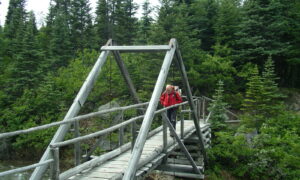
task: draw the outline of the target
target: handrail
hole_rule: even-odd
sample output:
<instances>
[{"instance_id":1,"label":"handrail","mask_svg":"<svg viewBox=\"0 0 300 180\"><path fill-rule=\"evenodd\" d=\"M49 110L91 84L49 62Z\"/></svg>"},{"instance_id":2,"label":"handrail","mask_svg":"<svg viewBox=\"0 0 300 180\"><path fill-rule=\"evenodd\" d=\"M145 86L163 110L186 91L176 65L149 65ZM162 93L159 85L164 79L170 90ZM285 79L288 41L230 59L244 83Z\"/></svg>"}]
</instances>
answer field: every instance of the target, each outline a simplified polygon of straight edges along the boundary
<instances>
[{"instance_id":1,"label":"handrail","mask_svg":"<svg viewBox=\"0 0 300 180\"><path fill-rule=\"evenodd\" d=\"M81 141L86 140L112 132L133 122L143 118L144 116L145 115L141 115L130 119L121 123L118 124L110 127L106 129L93 133L83 136L71 139L64 141L59 142L50 144L50 147L54 148L56 147L60 147L76 143ZM187 104L189 102L187 101L182 103L167 107L161 109L154 112L156 113L153 114L158 114L163 112L171 108L172 108Z\"/></svg>"},{"instance_id":2,"label":"handrail","mask_svg":"<svg viewBox=\"0 0 300 180\"><path fill-rule=\"evenodd\" d=\"M106 129L93 133L83 136L75 138L60 142L50 144L50 148L54 156L58 157L58 158L55 159L55 164L60 164L58 163L59 159L59 154L58 155L59 150L58 148L72 144L74 144L84 140L87 140L92 138L110 133L134 122L144 117L144 115L142 115L130 119L121 123L115 125ZM93 166L93 164L102 162L102 163L109 158L117 153L121 153L120 148L127 146L121 151L124 151L129 148L129 144L128 143L122 146L121 146L115 150L111 151L111 152L100 157L96 160L96 159L89 162L89 161L85 163L80 165L74 170L69 169L71 170L66 171L61 174L59 174L59 165L53 169L51 170L53 170L52 174L56 174L56 178L62 178L62 179L70 177L78 172L83 170L87 167L89 167ZM188 101L182 103L163 108L158 110L154 112L154 115L165 112L169 109L187 104L188 104ZM161 127L159 127L152 132L152 130L148 135L149 138L150 134L156 133L161 130L167 131ZM196 101L199 99L194 99L192 100Z\"/></svg>"},{"instance_id":3,"label":"handrail","mask_svg":"<svg viewBox=\"0 0 300 180\"><path fill-rule=\"evenodd\" d=\"M73 118L68 119L64 121L55 122L39 126L33 127L28 129L15 131L11 132L1 133L0 135L0 139L6 138L22 134L25 134L40 130L47 129L51 127L52 127L64 124L71 123L77 121L94 117L99 115L108 113L116 111L122 111L134 108L136 108L148 105L149 103L150 102L146 102L144 103L137 104L121 107L113 108L106 110L102 110L100 111L87 114L78 116Z\"/></svg>"},{"instance_id":4,"label":"handrail","mask_svg":"<svg viewBox=\"0 0 300 180\"><path fill-rule=\"evenodd\" d=\"M0 172L0 177L9 175L22 172L32 169L37 167L42 166L46 164L52 163L55 160L51 159L49 159L43 162L38 163L26 166L19 168L14 169L2 172Z\"/></svg>"},{"instance_id":5,"label":"handrail","mask_svg":"<svg viewBox=\"0 0 300 180\"><path fill-rule=\"evenodd\" d=\"M17 135L29 133L40 130L45 129L59 125L64 124L75 122L81 120L90 118L104 114L117 111L122 111L134 108L138 108L141 107L146 106L150 103L149 102L145 102L145 103L136 104L122 107L112 108L107 110L103 110L79 116L62 121L52 123L35 127L33 128L11 132L3 133L0 134L0 139L15 136ZM67 145L72 144L95 137L99 136L115 131L144 117L144 115L142 115L130 119L106 129L90 134L72 139L60 142L50 144L50 148L54 148L61 147ZM1 172L0 173L0 177L25 171L54 162L53 158L45 161L31 165L7 171ZM188 101L182 103L167 107L160 109L154 112L155 115L166 111L172 108L177 107L188 104ZM194 101L196 101L200 98L195 98Z\"/></svg>"},{"instance_id":6,"label":"handrail","mask_svg":"<svg viewBox=\"0 0 300 180\"><path fill-rule=\"evenodd\" d=\"M81 172L82 171L88 168L92 168L97 164L102 163L114 157L119 155L125 151L129 150L131 146L129 142L105 154L99 156L78 166L77 165L76 169L70 169L66 171L61 173L59 176L60 179L66 179ZM159 127L150 132L149 133L148 137L150 137L155 134L162 130L162 127Z\"/></svg>"}]
</instances>

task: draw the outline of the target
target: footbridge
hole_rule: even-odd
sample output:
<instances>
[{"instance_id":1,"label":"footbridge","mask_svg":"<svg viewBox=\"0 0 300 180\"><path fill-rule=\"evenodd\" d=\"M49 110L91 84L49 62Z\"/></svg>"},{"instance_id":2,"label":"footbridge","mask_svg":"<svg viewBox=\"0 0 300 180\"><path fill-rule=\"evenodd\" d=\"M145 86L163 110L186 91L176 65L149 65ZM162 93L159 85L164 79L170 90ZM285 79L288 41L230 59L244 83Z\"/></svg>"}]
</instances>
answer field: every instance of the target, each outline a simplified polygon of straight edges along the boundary
<instances>
[{"instance_id":1,"label":"footbridge","mask_svg":"<svg viewBox=\"0 0 300 180\"><path fill-rule=\"evenodd\" d=\"M209 119L211 114L207 111L208 103L213 100L205 97L196 97L192 95L183 60L176 39L171 39L168 45L136 46L115 46L111 39L101 49L102 51L93 68L86 79L63 120L40 126L18 131L4 133L0 134L1 139L59 126L49 145L38 163L3 172L0 172L0 178L12 174L30 170L33 170L30 180L35 180L44 179L46 173L50 174L50 179L121 179L125 180L138 179L142 179L155 170L163 173L187 178L204 179L204 171L207 160L206 149L210 147L211 140ZM77 115L84 104L93 87L98 76L110 53L112 53L131 94L134 104L127 106L111 108L83 115ZM124 62L121 57L120 52L155 52L157 51L166 52L150 101L142 103L139 99L134 86ZM185 102L165 108L158 108L159 98L163 90L172 61L174 61L180 73L184 87ZM85 135L80 135L80 121L96 117L113 112L118 112L121 118L121 122L104 129ZM101 137L106 136L113 133L117 134L118 141L114 148L100 154L94 153L101 143ZM74 166L69 168L62 168L63 164L61 153L63 148L70 145L74 147ZM177 125L175 130L167 118L166 111L171 108L177 108ZM82 153L81 144L85 141L92 141L93 144L86 153ZM124 117L124 112L135 110L137 115L126 119ZM75 137L66 139L66 135L71 129Z\"/></svg>"}]
</instances>

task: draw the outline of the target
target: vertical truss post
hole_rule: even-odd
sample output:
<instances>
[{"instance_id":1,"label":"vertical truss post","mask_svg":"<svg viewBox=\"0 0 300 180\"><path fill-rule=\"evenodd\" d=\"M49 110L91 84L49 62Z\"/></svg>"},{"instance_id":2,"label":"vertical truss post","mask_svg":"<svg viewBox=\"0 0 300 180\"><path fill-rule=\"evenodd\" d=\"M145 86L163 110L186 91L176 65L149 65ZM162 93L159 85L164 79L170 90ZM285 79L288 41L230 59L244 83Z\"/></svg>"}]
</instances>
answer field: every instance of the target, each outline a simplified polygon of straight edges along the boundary
<instances>
[{"instance_id":1,"label":"vertical truss post","mask_svg":"<svg viewBox=\"0 0 300 180\"><path fill-rule=\"evenodd\" d=\"M88 95L92 89L93 86L101 70L101 69L105 62L109 53L109 51L102 51L102 52L98 58L93 68L89 74L81 88L66 115L63 120L66 120L76 116L86 100ZM64 138L70 127L70 124L64 124L59 127L54 136L50 144L53 143L61 141ZM46 170L48 166L49 165L45 165L35 168L35 169L30 178L30 180L34 180L41 179L41 178L43 174ZM40 162L42 162L49 159L50 155L50 150L49 145L40 160ZM109 40L106 45L111 45L111 40Z\"/></svg>"},{"instance_id":2,"label":"vertical truss post","mask_svg":"<svg viewBox=\"0 0 300 180\"><path fill-rule=\"evenodd\" d=\"M188 80L187 75L183 61L180 51L178 47L178 44L176 43L176 61L181 73L184 86L187 94L187 98L189 102L190 108L192 112L192 114L193 120L195 125L196 133L200 141L200 145L204 160L207 164L207 158L205 150L204 140L200 129L198 116L197 115L196 110L193 99L190 86Z\"/></svg>"},{"instance_id":3,"label":"vertical truss post","mask_svg":"<svg viewBox=\"0 0 300 180\"><path fill-rule=\"evenodd\" d=\"M123 177L123 180L129 180L134 179L136 172L137 165L141 155L146 139L148 133L154 116L154 112L156 109L158 104L158 100L162 92L164 84L166 80L167 76L172 60L174 56L176 46L175 45L176 40L175 39L171 39L170 43L171 49L167 51L158 78L147 109L144 119L134 146L128 168L125 173Z\"/></svg>"}]
</instances>

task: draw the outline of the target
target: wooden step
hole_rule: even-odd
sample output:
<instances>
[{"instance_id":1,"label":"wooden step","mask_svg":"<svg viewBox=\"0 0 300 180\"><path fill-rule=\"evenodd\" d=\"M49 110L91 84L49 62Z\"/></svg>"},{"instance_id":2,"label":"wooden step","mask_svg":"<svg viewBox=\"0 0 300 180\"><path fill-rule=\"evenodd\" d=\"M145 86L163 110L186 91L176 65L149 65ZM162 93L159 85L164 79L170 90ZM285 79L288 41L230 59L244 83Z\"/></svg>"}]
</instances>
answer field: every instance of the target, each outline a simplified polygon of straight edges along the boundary
<instances>
[{"instance_id":1,"label":"wooden step","mask_svg":"<svg viewBox=\"0 0 300 180\"><path fill-rule=\"evenodd\" d=\"M188 173L176 172L166 171L162 171L162 173L168 175L175 176L183 178L187 178L200 179L204 179L204 174L196 174Z\"/></svg>"},{"instance_id":2,"label":"wooden step","mask_svg":"<svg viewBox=\"0 0 300 180\"><path fill-rule=\"evenodd\" d=\"M162 171L171 171L187 173L195 173L193 167L190 165L174 164L164 164L159 166L155 169ZM204 171L204 170L203 166L198 166L196 167L200 170L199 171L203 173Z\"/></svg>"},{"instance_id":3,"label":"wooden step","mask_svg":"<svg viewBox=\"0 0 300 180\"><path fill-rule=\"evenodd\" d=\"M189 160L185 159L180 159L168 158L167 160L167 164L176 164L189 165L191 164ZM203 166L204 164L201 160L199 161L195 161L195 164L198 166Z\"/></svg>"}]
</instances>

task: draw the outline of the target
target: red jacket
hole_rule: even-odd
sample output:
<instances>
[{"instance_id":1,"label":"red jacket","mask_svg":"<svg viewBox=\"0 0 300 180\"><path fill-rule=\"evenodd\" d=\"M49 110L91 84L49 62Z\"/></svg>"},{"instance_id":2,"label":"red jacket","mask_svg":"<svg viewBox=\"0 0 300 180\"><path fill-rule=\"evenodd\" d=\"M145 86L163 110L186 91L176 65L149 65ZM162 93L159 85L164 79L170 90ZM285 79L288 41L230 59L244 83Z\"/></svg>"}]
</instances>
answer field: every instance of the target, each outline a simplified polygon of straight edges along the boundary
<instances>
[{"instance_id":1,"label":"red jacket","mask_svg":"<svg viewBox=\"0 0 300 180\"><path fill-rule=\"evenodd\" d=\"M166 107L177 104L182 102L182 99L178 92L173 91L173 92L169 94L165 92L161 95L160 99L160 103L165 107Z\"/></svg>"}]
</instances>

